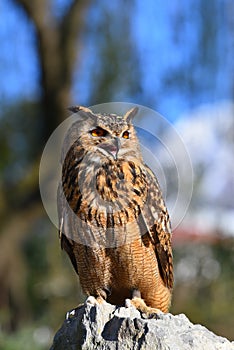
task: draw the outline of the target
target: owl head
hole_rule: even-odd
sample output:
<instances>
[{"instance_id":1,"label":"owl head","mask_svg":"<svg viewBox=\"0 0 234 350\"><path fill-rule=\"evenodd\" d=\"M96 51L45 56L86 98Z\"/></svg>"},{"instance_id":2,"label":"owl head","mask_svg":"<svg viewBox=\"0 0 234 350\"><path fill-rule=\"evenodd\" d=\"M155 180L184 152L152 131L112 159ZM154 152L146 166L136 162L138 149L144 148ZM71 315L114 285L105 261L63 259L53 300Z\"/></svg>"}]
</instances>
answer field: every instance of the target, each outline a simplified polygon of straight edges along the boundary
<instances>
[{"instance_id":1,"label":"owl head","mask_svg":"<svg viewBox=\"0 0 234 350\"><path fill-rule=\"evenodd\" d=\"M86 107L76 106L68 109L77 114L81 118L72 127L72 142L78 142L80 147L81 145L85 151L93 155L101 161L110 160L115 161L120 159L129 160L136 157L141 159L141 155L139 143L132 121L138 111L137 107L132 108L122 116L115 114L107 114L95 113Z\"/></svg>"}]
</instances>

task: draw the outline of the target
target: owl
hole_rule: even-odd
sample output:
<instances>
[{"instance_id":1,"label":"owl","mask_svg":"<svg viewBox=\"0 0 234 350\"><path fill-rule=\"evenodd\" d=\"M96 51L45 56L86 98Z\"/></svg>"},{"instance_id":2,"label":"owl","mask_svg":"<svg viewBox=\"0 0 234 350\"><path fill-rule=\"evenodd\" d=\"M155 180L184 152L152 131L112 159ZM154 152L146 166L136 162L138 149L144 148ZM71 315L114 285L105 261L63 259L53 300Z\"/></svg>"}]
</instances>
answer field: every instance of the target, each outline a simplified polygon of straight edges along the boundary
<instances>
[{"instance_id":1,"label":"owl","mask_svg":"<svg viewBox=\"0 0 234 350\"><path fill-rule=\"evenodd\" d=\"M170 306L173 283L173 264L170 221L157 178L143 160L138 139L132 120L139 110L136 106L123 115L96 113L86 107L76 106L69 109L73 112L78 114L79 120L72 125L65 137L61 159L62 165L61 181L58 188L58 201L59 231L61 246L68 254L76 272L79 276L81 287L86 295L94 298L99 303L106 301L119 306L131 304L141 311L147 314L162 312L167 312Z\"/></svg>"}]
</instances>

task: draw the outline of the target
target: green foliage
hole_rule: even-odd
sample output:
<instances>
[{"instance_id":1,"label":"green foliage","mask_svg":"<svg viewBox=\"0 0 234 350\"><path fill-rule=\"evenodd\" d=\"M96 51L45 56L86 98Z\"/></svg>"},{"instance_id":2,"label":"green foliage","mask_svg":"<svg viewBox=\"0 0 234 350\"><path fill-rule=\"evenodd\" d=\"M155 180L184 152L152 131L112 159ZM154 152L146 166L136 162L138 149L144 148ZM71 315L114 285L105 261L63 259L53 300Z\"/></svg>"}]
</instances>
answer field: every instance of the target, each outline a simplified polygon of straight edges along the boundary
<instances>
[{"instance_id":1,"label":"green foliage","mask_svg":"<svg viewBox=\"0 0 234 350\"><path fill-rule=\"evenodd\" d=\"M30 102L22 101L6 108L2 114L0 120L0 147L1 151L0 164L0 189L1 193L0 198L0 218L3 213L3 220L6 218L4 212L9 208L20 208L33 198L38 191L38 175L39 157L43 149L41 115L39 104Z\"/></svg>"},{"instance_id":2,"label":"green foliage","mask_svg":"<svg viewBox=\"0 0 234 350\"><path fill-rule=\"evenodd\" d=\"M174 250L175 268L175 274L176 282L173 296L172 313L184 313L195 323L200 323L206 326L217 334L222 335L233 340L233 324L234 306L233 299L234 279L233 261L234 239L221 239L217 242L212 244L208 243L192 243L180 246L176 246Z\"/></svg>"},{"instance_id":3,"label":"green foliage","mask_svg":"<svg viewBox=\"0 0 234 350\"><path fill-rule=\"evenodd\" d=\"M7 177L13 177L20 172L19 169L33 160L38 154L38 152L42 150L42 144L41 140L42 136L42 132L40 104L32 102L23 101L4 108L6 109L1 113L0 124L0 145L1 149L0 170L1 174ZM14 181L18 181L17 177Z\"/></svg>"},{"instance_id":4,"label":"green foliage","mask_svg":"<svg viewBox=\"0 0 234 350\"><path fill-rule=\"evenodd\" d=\"M52 341L50 337L50 330L45 328L44 331L44 339L40 339L40 329L43 336L43 329L38 328L38 329L26 327L15 333L10 335L6 333L0 333L0 350L32 350L30 349L39 350L47 350Z\"/></svg>"}]
</instances>

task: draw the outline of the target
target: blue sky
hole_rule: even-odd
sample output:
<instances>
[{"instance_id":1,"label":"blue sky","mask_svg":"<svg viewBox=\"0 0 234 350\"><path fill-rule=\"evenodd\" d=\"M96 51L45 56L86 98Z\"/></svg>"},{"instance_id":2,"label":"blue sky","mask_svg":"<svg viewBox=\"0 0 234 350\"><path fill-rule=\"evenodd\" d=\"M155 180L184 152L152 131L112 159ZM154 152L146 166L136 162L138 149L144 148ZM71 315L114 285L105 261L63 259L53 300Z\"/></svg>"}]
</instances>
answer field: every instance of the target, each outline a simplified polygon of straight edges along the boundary
<instances>
[{"instance_id":1,"label":"blue sky","mask_svg":"<svg viewBox=\"0 0 234 350\"><path fill-rule=\"evenodd\" d=\"M147 3L137 0L133 8L133 12L130 17L133 30L133 38L135 43L142 74L141 79L142 93L149 98L152 107L156 109L170 120L175 120L182 114L203 103L212 103L225 99L230 99L233 93L232 78L234 68L233 60L234 52L231 32L229 27L230 23L230 17L228 11L228 1L216 0L208 1L204 7L204 11L212 11L207 17L201 16L201 0L165 2L151 0ZM1 44L0 57L0 104L10 104L21 99L36 99L40 91L38 80L38 65L33 34L33 26L27 19L23 12L9 1L3 1L0 5L1 20L0 25L0 40ZM73 94L83 91L80 97L83 103L87 102L89 98L89 85L92 78L89 65L92 60L86 56L86 62L81 62L82 70L75 73L83 79L77 79L73 87ZM92 54L95 49L95 38L91 38L88 42L86 52ZM208 37L208 44L202 47L205 25L209 26ZM57 4L64 5L64 0L57 0ZM96 12L96 16L101 16L100 9ZM91 11L95 16L95 5Z\"/></svg>"},{"instance_id":2,"label":"blue sky","mask_svg":"<svg viewBox=\"0 0 234 350\"><path fill-rule=\"evenodd\" d=\"M23 11L19 10L9 1L2 1L0 4L0 13L5 15L1 16L0 29L0 40L1 44L0 57L0 96L1 102L12 102L21 98L32 99L38 94L38 72L37 57L34 48L33 26L26 18Z\"/></svg>"}]
</instances>

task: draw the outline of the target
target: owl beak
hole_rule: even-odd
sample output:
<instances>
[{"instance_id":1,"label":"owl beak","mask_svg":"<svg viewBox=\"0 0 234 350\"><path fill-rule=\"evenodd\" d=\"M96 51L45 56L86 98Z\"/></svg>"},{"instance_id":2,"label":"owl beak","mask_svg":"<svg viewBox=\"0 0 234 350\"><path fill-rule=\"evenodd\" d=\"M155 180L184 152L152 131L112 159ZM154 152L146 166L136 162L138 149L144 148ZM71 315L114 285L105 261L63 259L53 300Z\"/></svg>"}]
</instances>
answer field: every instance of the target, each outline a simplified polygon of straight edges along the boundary
<instances>
[{"instance_id":1,"label":"owl beak","mask_svg":"<svg viewBox=\"0 0 234 350\"><path fill-rule=\"evenodd\" d=\"M113 156L116 161L120 147L120 141L118 137L115 137L115 138L110 141L112 142L106 142L102 144L101 144L98 146L104 149L104 150Z\"/></svg>"},{"instance_id":2,"label":"owl beak","mask_svg":"<svg viewBox=\"0 0 234 350\"><path fill-rule=\"evenodd\" d=\"M117 159L118 154L120 147L120 141L118 137L116 137L113 141L113 151L111 151L111 153L114 157L114 159Z\"/></svg>"}]
</instances>

